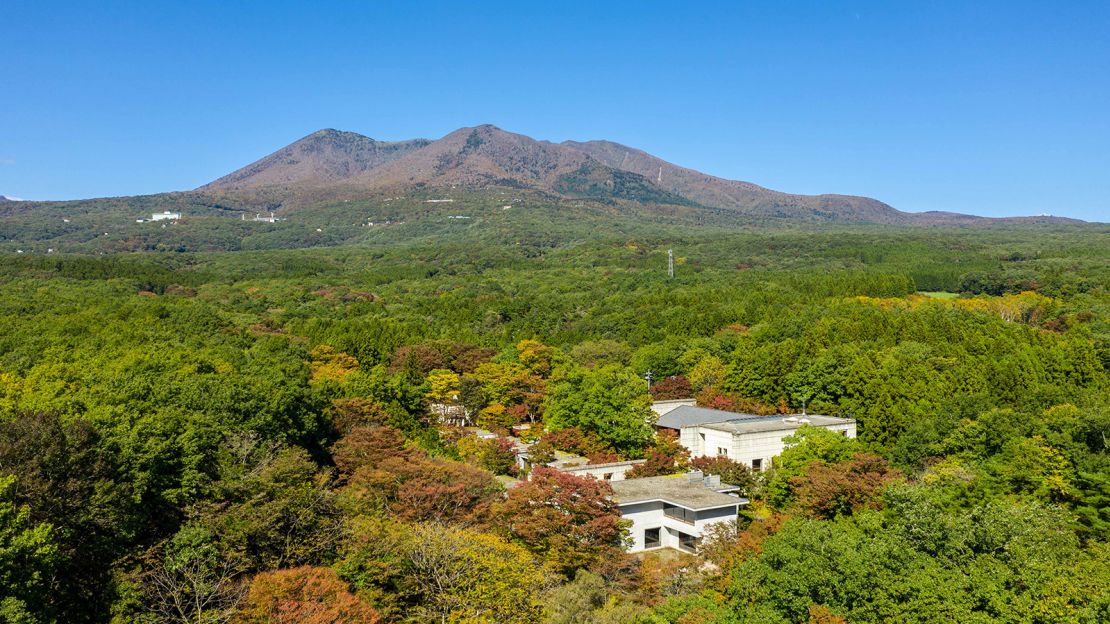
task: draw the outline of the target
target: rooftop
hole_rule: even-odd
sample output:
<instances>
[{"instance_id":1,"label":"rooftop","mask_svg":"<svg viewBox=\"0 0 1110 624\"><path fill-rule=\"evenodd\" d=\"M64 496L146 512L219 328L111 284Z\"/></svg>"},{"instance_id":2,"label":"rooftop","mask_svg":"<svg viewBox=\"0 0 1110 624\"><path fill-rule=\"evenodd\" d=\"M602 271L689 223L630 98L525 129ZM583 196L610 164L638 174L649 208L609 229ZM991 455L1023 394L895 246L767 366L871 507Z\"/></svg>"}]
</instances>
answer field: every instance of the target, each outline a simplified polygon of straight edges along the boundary
<instances>
[{"instance_id":1,"label":"rooftop","mask_svg":"<svg viewBox=\"0 0 1110 624\"><path fill-rule=\"evenodd\" d=\"M805 424L824 426L854 423L851 419L840 418L821 415L763 415L731 412L692 406L680 406L659 417L657 426L675 429L698 425L708 428L738 433L784 430L798 428Z\"/></svg>"},{"instance_id":2,"label":"rooftop","mask_svg":"<svg viewBox=\"0 0 1110 624\"><path fill-rule=\"evenodd\" d=\"M705 423L701 426L709 429L734 433L751 433L797 429L807 424L818 427L826 427L836 425L846 425L856 422L850 419L818 415L797 415L779 415L734 419L722 422Z\"/></svg>"},{"instance_id":3,"label":"rooftop","mask_svg":"<svg viewBox=\"0 0 1110 624\"><path fill-rule=\"evenodd\" d=\"M594 464L587 463L583 464L559 465L563 470L570 472L590 469L591 470L602 469L613 467L633 466L645 463L648 460L642 459L636 459L634 460L628 460L613 462Z\"/></svg>"},{"instance_id":4,"label":"rooftop","mask_svg":"<svg viewBox=\"0 0 1110 624\"><path fill-rule=\"evenodd\" d=\"M657 426L678 429L688 426L725 421L738 418L755 417L760 417L752 414L743 414L687 405L682 405L671 410L660 416L657 421Z\"/></svg>"},{"instance_id":5,"label":"rooftop","mask_svg":"<svg viewBox=\"0 0 1110 624\"><path fill-rule=\"evenodd\" d=\"M736 486L722 483L715 487L707 486L699 474L697 480L692 480L688 474L680 474L658 477L636 478L610 482L614 495L614 499L621 505L660 500L694 510L709 509L746 504L747 500L723 492L738 490Z\"/></svg>"}]
</instances>

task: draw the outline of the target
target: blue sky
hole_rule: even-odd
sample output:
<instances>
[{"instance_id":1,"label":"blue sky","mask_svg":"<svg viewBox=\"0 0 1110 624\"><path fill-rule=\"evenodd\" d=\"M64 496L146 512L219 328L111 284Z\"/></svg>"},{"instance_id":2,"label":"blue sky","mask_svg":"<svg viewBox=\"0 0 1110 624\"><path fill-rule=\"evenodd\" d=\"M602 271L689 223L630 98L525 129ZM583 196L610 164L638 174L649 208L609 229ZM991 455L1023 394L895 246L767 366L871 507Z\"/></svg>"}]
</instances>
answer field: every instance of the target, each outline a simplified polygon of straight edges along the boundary
<instances>
[{"instance_id":1,"label":"blue sky","mask_svg":"<svg viewBox=\"0 0 1110 624\"><path fill-rule=\"evenodd\" d=\"M868 195L907 211L948 210L986 215L1055 214L1110 222L1110 2L834 2L696 3L663 2L349 3L215 2L56 3L2 0L4 30L0 50L0 194L33 199L60 199L146 193L194 188L322 127L356 131L378 139L437 138L459 127L488 123L545 140L608 138L708 173L799 193L833 192Z\"/></svg>"}]
</instances>

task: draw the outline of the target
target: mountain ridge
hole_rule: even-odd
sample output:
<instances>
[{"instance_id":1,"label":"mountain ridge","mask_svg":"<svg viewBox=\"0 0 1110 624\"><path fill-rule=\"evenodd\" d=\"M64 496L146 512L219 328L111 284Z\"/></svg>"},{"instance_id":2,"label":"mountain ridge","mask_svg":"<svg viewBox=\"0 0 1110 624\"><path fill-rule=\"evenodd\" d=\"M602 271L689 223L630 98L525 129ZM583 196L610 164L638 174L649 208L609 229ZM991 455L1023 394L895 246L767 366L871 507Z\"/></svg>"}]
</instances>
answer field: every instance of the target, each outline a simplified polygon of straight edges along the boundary
<instances>
[{"instance_id":1,"label":"mountain ridge","mask_svg":"<svg viewBox=\"0 0 1110 624\"><path fill-rule=\"evenodd\" d=\"M509 132L490 124L460 128L436 140L418 139L390 143L379 142L355 133L327 130L317 131L245 167L196 189L208 193L233 193L248 190L287 190L294 196L308 188L332 198L349 198L363 192L401 192L416 187L524 187L571 197L605 198L670 205L694 205L757 216L891 224L907 222L911 217L876 199L839 194L803 195L775 191L749 182L720 178L676 165L642 151L610 141L566 141L556 143Z\"/></svg>"}]
</instances>

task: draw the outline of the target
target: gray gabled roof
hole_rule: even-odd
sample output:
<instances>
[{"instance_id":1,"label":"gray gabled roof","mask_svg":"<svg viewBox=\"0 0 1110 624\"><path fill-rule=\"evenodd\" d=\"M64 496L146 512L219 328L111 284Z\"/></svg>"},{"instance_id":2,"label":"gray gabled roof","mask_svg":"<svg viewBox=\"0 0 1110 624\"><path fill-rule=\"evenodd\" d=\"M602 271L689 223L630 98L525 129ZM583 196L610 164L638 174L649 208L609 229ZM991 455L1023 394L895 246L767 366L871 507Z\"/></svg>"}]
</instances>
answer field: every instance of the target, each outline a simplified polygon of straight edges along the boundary
<instances>
[{"instance_id":1,"label":"gray gabled roof","mask_svg":"<svg viewBox=\"0 0 1110 624\"><path fill-rule=\"evenodd\" d=\"M723 422L731 420L746 418L760 418L760 416L752 414L743 414L693 406L680 406L660 416L656 422L657 426L680 430L683 427L711 423Z\"/></svg>"}]
</instances>

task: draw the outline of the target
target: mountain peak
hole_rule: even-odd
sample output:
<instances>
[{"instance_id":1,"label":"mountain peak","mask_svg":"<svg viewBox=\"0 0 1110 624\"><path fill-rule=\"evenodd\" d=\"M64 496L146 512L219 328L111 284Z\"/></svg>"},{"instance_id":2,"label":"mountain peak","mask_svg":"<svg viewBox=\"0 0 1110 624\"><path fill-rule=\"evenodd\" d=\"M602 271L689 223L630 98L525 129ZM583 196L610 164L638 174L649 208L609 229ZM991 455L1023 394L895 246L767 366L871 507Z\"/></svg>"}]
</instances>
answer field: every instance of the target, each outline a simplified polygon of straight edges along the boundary
<instances>
[{"instance_id":1,"label":"mountain peak","mask_svg":"<svg viewBox=\"0 0 1110 624\"><path fill-rule=\"evenodd\" d=\"M252 190L266 187L321 186L354 176L401 157L430 143L423 139L395 142L378 141L357 133L327 128L319 130L247 166L199 188L198 190L219 192Z\"/></svg>"}]
</instances>

